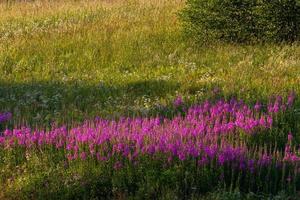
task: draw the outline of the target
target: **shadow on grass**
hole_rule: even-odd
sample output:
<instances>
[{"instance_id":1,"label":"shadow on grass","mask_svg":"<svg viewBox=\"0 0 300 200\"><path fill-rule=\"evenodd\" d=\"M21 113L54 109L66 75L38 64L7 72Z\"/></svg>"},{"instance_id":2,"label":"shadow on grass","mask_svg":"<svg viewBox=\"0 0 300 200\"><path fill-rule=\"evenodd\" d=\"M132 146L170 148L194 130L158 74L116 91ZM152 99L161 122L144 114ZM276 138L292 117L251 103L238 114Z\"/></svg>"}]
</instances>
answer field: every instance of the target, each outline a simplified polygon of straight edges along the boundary
<instances>
[{"instance_id":1,"label":"shadow on grass","mask_svg":"<svg viewBox=\"0 0 300 200\"><path fill-rule=\"evenodd\" d=\"M101 82L97 84L89 84L77 82L70 82L66 83L56 82L12 83L8 83L0 82L0 111L9 111L13 112L14 118L14 124L44 125L55 121L59 123L69 123L78 122L98 116L109 119L124 116L150 116L157 115L172 116L174 113L173 101L176 96L176 90L185 95L185 103L189 105L208 99L214 100L222 98L231 99L229 98L244 99L248 104L253 104L258 100L267 103L269 98L255 90L222 92L216 85L210 84L195 86L191 85L187 86L183 86L174 81L154 80L145 80L143 81L129 82L125 84L121 85L112 84ZM197 97L199 91L203 94Z\"/></svg>"},{"instance_id":2,"label":"shadow on grass","mask_svg":"<svg viewBox=\"0 0 300 200\"><path fill-rule=\"evenodd\" d=\"M95 116L108 117L115 117L118 115L132 115L137 107L152 102L146 102L150 99L160 99L172 94L179 88L179 84L175 82L169 82L161 80L146 80L144 81L130 82L123 85L112 85L101 82L96 85L89 85L82 83L54 83L46 82L24 83L0 83L0 111L9 111L13 112L15 118L19 121L23 119L34 122L49 121L54 119L80 121L86 118Z\"/></svg>"}]
</instances>

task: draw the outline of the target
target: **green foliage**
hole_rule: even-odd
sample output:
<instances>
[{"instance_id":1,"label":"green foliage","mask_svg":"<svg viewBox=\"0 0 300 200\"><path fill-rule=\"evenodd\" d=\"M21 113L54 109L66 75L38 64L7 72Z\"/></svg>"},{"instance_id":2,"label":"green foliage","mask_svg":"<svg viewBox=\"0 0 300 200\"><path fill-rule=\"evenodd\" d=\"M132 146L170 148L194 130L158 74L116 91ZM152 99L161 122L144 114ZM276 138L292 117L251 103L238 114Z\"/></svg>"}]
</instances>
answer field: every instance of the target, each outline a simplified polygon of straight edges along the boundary
<instances>
[{"instance_id":1,"label":"green foliage","mask_svg":"<svg viewBox=\"0 0 300 200\"><path fill-rule=\"evenodd\" d=\"M280 42L285 41L292 42L299 39L300 33L300 0L274 0L270 1L262 0L209 0L187 0L187 7L182 11L181 15L185 23L186 32L192 35L198 40L202 42L208 42L214 39L224 41L243 43L248 42Z\"/></svg>"},{"instance_id":2,"label":"green foliage","mask_svg":"<svg viewBox=\"0 0 300 200\"><path fill-rule=\"evenodd\" d=\"M207 169L196 172L195 167L188 161L184 163L179 163L173 167L165 167L163 163L159 163L149 159L135 167L131 165L127 165L120 169L113 172L109 167L112 163L105 164L97 163L92 160L73 162L69 163L63 159L58 163L54 164L51 159L44 159L48 152L41 154L31 154L26 162L19 165L12 165L8 168L3 167L0 173L1 177L11 174L8 179L0 184L5 185L0 192L0 199L28 200L31 199L60 199L64 200L73 199L130 199L134 200L143 199L159 199L172 200L174 199L209 200L213 199L218 200L224 199L233 200L245 199L249 200L268 199L284 199L291 198L294 194L279 191L275 194L244 192L242 188L235 187L231 190L215 183L218 179L216 169ZM265 186L270 182L265 182L261 183ZM259 181L258 176L252 178Z\"/></svg>"}]
</instances>

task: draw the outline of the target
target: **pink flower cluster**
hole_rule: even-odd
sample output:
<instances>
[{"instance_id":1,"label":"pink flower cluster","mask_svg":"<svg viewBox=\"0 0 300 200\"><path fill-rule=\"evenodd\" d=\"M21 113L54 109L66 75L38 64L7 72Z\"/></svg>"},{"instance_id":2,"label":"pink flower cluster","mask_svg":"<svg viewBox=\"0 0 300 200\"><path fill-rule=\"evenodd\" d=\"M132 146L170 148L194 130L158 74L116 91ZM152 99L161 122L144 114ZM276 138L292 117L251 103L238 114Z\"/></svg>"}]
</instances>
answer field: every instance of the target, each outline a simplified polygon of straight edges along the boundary
<instances>
[{"instance_id":1,"label":"pink flower cluster","mask_svg":"<svg viewBox=\"0 0 300 200\"><path fill-rule=\"evenodd\" d=\"M262 104L258 103L252 108L243 102L232 99L229 101L220 100L214 103L207 101L199 105L195 105L188 109L185 115L178 115L171 119L159 117L145 118L123 118L119 120L107 120L98 118L93 121L87 121L82 125L68 130L65 126L47 131L39 131L24 127L19 129L5 130L3 136L0 136L0 147L9 148L21 147L27 149L35 148L42 149L49 147L66 152L66 158L70 160L94 158L101 162L105 162L109 160L115 159L115 169L120 168L124 159L134 162L145 156L155 159L160 159L164 160L168 163L177 162L182 162L188 160L196 160L199 167L213 162L219 166L231 164L240 169L246 169L254 170L255 166L264 166L273 163L280 163L286 161L298 161L297 150L292 148L290 144L292 139L290 135L284 155L279 152L270 152L263 148L258 149L251 148L246 144L249 138L254 137L258 134L266 134L261 130L268 130L272 128L274 116L279 112L283 112L287 109L292 106L294 99L294 94L291 94L285 103L281 97L277 97L275 101L264 107ZM181 98L176 101L176 106L183 104Z\"/></svg>"}]
</instances>

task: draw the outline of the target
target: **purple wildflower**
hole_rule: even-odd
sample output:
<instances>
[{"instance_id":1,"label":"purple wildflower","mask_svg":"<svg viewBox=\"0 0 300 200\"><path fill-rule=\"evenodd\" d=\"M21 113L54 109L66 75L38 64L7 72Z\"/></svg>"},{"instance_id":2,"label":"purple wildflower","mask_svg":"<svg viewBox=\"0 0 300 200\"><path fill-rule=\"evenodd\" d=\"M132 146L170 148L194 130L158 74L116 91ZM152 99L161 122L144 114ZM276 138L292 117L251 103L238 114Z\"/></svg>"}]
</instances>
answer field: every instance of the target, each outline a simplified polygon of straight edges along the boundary
<instances>
[{"instance_id":1,"label":"purple wildflower","mask_svg":"<svg viewBox=\"0 0 300 200\"><path fill-rule=\"evenodd\" d=\"M12 118L12 113L8 112L4 112L6 113L0 113L0 123L2 123L8 121Z\"/></svg>"},{"instance_id":2,"label":"purple wildflower","mask_svg":"<svg viewBox=\"0 0 300 200\"><path fill-rule=\"evenodd\" d=\"M174 100L173 105L176 107L178 107L182 105L183 104L183 100L181 96L179 96Z\"/></svg>"}]
</instances>

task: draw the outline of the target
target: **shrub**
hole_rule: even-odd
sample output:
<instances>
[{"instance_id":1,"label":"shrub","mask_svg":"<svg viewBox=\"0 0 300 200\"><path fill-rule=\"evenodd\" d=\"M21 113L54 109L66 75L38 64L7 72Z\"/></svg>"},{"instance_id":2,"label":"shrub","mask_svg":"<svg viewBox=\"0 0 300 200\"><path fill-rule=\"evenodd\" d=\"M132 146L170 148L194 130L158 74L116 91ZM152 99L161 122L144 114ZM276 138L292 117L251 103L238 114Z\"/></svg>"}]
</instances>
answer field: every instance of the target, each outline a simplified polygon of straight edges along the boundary
<instances>
[{"instance_id":1,"label":"shrub","mask_svg":"<svg viewBox=\"0 0 300 200\"><path fill-rule=\"evenodd\" d=\"M257 42L280 42L285 41L292 42L300 38L300 0L274 0L270 1L264 0L187 0L187 5L180 14L184 22L186 32L197 40L203 42L207 42L213 40L217 40L242 43Z\"/></svg>"},{"instance_id":2,"label":"shrub","mask_svg":"<svg viewBox=\"0 0 300 200\"><path fill-rule=\"evenodd\" d=\"M300 0L277 0L269 1L263 0L263 6L261 18L261 24L263 32L267 35L263 36L270 39L274 41L294 41L299 39L300 33Z\"/></svg>"}]
</instances>

